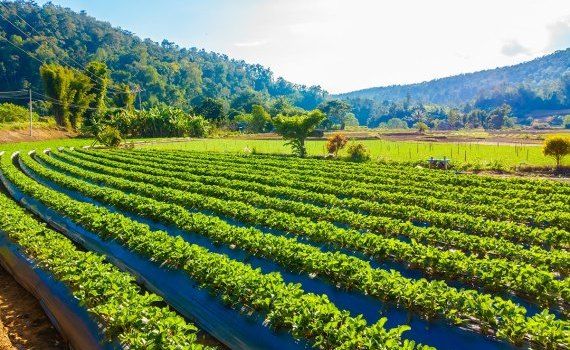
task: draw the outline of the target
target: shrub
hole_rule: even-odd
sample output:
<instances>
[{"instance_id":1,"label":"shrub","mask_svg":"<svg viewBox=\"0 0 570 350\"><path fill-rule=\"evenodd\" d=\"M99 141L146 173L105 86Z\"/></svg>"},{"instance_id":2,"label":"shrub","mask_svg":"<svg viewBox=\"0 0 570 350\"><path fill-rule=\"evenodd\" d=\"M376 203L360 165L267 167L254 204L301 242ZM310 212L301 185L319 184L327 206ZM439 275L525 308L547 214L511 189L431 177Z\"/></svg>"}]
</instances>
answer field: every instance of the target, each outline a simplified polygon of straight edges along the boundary
<instances>
[{"instance_id":1,"label":"shrub","mask_svg":"<svg viewBox=\"0 0 570 350\"><path fill-rule=\"evenodd\" d=\"M421 122L416 123L415 125L416 129L417 127L418 133L422 134L426 133L429 129L429 128L426 123L419 121Z\"/></svg>"},{"instance_id":2,"label":"shrub","mask_svg":"<svg viewBox=\"0 0 570 350\"><path fill-rule=\"evenodd\" d=\"M120 134L119 130L113 127L109 126L105 126L100 133L96 137L99 142L104 145L108 147L113 147L113 148L117 147L121 144L122 140L121 134Z\"/></svg>"},{"instance_id":3,"label":"shrub","mask_svg":"<svg viewBox=\"0 0 570 350\"><path fill-rule=\"evenodd\" d=\"M211 126L209 122L205 118L201 116L195 116L191 117L188 123L188 136L192 137L203 138L209 135L210 129L211 131Z\"/></svg>"},{"instance_id":4,"label":"shrub","mask_svg":"<svg viewBox=\"0 0 570 350\"><path fill-rule=\"evenodd\" d=\"M371 156L369 150L363 144L359 143L355 144L353 144L349 146L348 150L349 158L351 161L360 162L364 162L370 160Z\"/></svg>"},{"instance_id":5,"label":"shrub","mask_svg":"<svg viewBox=\"0 0 570 350\"><path fill-rule=\"evenodd\" d=\"M566 155L570 154L570 138L559 136L553 136L548 138L544 141L543 148L543 154L546 156L551 157L555 159L557 168L559 168L561 164L562 160Z\"/></svg>"},{"instance_id":6,"label":"shrub","mask_svg":"<svg viewBox=\"0 0 570 350\"><path fill-rule=\"evenodd\" d=\"M0 123L25 122L29 121L30 114L29 113L29 109L21 106L10 103L2 103L0 106ZM34 121L37 121L39 118L37 114L33 113L32 117Z\"/></svg>"},{"instance_id":7,"label":"shrub","mask_svg":"<svg viewBox=\"0 0 570 350\"><path fill-rule=\"evenodd\" d=\"M344 134L340 133L336 133L338 134L331 135L327 140L326 148L329 153L329 154L333 154L335 157L338 156L338 152L345 147L348 142L348 139Z\"/></svg>"}]
</instances>

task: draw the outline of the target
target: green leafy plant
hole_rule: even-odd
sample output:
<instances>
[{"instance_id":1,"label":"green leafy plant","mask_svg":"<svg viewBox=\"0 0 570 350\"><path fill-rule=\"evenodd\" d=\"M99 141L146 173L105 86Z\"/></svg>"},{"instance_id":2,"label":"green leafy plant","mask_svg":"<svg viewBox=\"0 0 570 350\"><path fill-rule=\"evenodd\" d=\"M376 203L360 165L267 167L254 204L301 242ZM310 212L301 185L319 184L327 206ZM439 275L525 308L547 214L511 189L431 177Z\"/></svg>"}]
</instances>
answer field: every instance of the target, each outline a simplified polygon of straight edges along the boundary
<instances>
[{"instance_id":1,"label":"green leafy plant","mask_svg":"<svg viewBox=\"0 0 570 350\"><path fill-rule=\"evenodd\" d=\"M371 157L370 154L369 150L363 144L359 143L353 143L355 144L351 144L348 148L348 152L349 158L351 161L358 162L364 162L369 161Z\"/></svg>"}]
</instances>

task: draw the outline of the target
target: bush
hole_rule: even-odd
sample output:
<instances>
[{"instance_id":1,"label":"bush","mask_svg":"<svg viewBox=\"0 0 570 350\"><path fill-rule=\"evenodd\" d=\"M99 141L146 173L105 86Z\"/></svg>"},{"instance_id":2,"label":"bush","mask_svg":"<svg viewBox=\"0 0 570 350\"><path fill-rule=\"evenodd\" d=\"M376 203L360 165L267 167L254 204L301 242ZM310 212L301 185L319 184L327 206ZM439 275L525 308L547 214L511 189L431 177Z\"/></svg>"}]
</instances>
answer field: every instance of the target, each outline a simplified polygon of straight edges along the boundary
<instances>
[{"instance_id":1,"label":"bush","mask_svg":"<svg viewBox=\"0 0 570 350\"><path fill-rule=\"evenodd\" d=\"M421 135L422 134L426 133L429 129L429 128L426 123L419 121L421 122L416 123L414 126L418 131Z\"/></svg>"},{"instance_id":2,"label":"bush","mask_svg":"<svg viewBox=\"0 0 570 350\"><path fill-rule=\"evenodd\" d=\"M348 139L344 134L340 133L336 133L338 134L331 135L327 140L326 148L329 153L329 154L333 154L335 157L338 156L338 152L345 147L348 142Z\"/></svg>"},{"instance_id":3,"label":"bush","mask_svg":"<svg viewBox=\"0 0 570 350\"><path fill-rule=\"evenodd\" d=\"M196 117L191 117L189 121L187 130L188 136L192 137L203 138L209 135L210 129L211 131L211 126L209 122L205 118L201 116L194 116Z\"/></svg>"},{"instance_id":4,"label":"bush","mask_svg":"<svg viewBox=\"0 0 570 350\"><path fill-rule=\"evenodd\" d=\"M544 142L543 149L543 155L551 157L555 159L557 168L561 166L562 159L567 155L570 154L570 138L559 136L548 137Z\"/></svg>"},{"instance_id":5,"label":"bush","mask_svg":"<svg viewBox=\"0 0 570 350\"><path fill-rule=\"evenodd\" d=\"M105 126L101 132L97 136L97 141L106 146L115 148L119 146L123 140L120 133L118 129L110 126Z\"/></svg>"},{"instance_id":6,"label":"bush","mask_svg":"<svg viewBox=\"0 0 570 350\"><path fill-rule=\"evenodd\" d=\"M0 106L0 123L25 122L29 121L30 116L29 109L21 106L10 103L2 103ZM34 121L37 121L39 118L37 114L33 113L32 117Z\"/></svg>"},{"instance_id":7,"label":"bush","mask_svg":"<svg viewBox=\"0 0 570 350\"><path fill-rule=\"evenodd\" d=\"M351 161L360 162L364 162L369 161L371 157L368 148L366 148L363 144L359 143L355 144L353 144L349 146L348 150L349 158Z\"/></svg>"}]
</instances>

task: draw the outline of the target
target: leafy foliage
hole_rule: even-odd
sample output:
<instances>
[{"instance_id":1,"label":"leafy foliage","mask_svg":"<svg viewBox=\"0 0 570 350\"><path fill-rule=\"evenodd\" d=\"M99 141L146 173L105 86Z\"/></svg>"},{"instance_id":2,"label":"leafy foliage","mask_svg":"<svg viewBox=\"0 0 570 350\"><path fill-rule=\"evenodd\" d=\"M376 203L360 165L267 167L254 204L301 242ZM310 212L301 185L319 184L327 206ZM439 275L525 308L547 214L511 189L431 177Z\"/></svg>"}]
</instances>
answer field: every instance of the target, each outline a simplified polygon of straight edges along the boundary
<instances>
[{"instance_id":1,"label":"leafy foliage","mask_svg":"<svg viewBox=\"0 0 570 350\"><path fill-rule=\"evenodd\" d=\"M276 132L282 136L292 148L294 153L300 157L305 157L307 152L305 144L305 140L326 117L320 110L315 110L302 115L289 116L291 117L281 115L276 117L273 122L275 127Z\"/></svg>"},{"instance_id":2,"label":"leafy foliage","mask_svg":"<svg viewBox=\"0 0 570 350\"><path fill-rule=\"evenodd\" d=\"M557 167L560 167L562 159L570 153L570 138L566 137L558 136L552 136L547 138L544 142L543 151L544 155L554 158L556 162Z\"/></svg>"},{"instance_id":3,"label":"leafy foliage","mask_svg":"<svg viewBox=\"0 0 570 350\"><path fill-rule=\"evenodd\" d=\"M134 94L124 93L133 90L128 86L137 86L143 89L140 95L143 104L148 108L159 102L178 107L190 112L192 107L199 107L206 98L222 100L224 104L242 112L250 113L252 104L269 106L274 99L285 98L294 105L306 109L315 109L328 94L318 86L308 87L291 83L281 78L276 78L268 68L229 58L225 55L192 48L182 48L166 40L159 43L147 39L143 40L125 30L114 28L110 24L50 3L40 6L31 1L19 0L5 3L0 10L1 14L32 37L28 37L5 21L0 22L3 37L45 62L67 62L78 68L80 64L88 69L90 81L102 84L100 92L107 88L109 97L104 101L105 105L131 109ZM0 80L0 90L17 90L29 85L37 91L41 90L42 83L39 73L40 63L3 40L0 44L0 73L5 78ZM87 65L92 61L100 61L108 67L110 78L99 79L108 73L98 65ZM103 108L99 93L89 106ZM38 31L33 33L17 16L23 19ZM213 119L210 114L197 113L209 119ZM85 117L88 121L92 116L88 112ZM58 118L62 119L62 113L58 112ZM60 81L66 84L67 78Z\"/></svg>"},{"instance_id":4,"label":"leafy foliage","mask_svg":"<svg viewBox=\"0 0 570 350\"><path fill-rule=\"evenodd\" d=\"M10 103L2 103L0 106L0 123L8 123L26 121L30 120L30 114L29 109L25 108L21 106ZM37 121L39 118L38 114L34 112L32 118Z\"/></svg>"},{"instance_id":5,"label":"leafy foliage","mask_svg":"<svg viewBox=\"0 0 570 350\"><path fill-rule=\"evenodd\" d=\"M333 154L335 157L337 156L339 151L345 147L348 142L348 138L344 134L340 133L338 133L331 135L327 140L326 148L329 153L329 154Z\"/></svg>"},{"instance_id":6,"label":"leafy foliage","mask_svg":"<svg viewBox=\"0 0 570 350\"><path fill-rule=\"evenodd\" d=\"M370 160L371 156L369 150L361 143L353 143L355 144L351 144L348 148L349 159L352 161L359 162L364 162Z\"/></svg>"}]
</instances>

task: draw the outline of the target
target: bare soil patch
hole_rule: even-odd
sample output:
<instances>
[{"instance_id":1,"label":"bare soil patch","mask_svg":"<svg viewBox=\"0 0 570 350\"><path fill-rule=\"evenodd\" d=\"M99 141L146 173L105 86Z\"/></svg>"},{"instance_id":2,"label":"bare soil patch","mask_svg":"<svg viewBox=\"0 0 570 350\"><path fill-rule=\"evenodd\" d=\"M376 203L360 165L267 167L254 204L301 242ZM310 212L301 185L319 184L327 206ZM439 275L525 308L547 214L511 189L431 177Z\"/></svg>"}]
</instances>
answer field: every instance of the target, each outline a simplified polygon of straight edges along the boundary
<instances>
[{"instance_id":1,"label":"bare soil patch","mask_svg":"<svg viewBox=\"0 0 570 350\"><path fill-rule=\"evenodd\" d=\"M4 142L8 143L9 142L37 141L55 139L60 139L71 138L77 136L76 134L64 130L56 129L38 129L32 131L32 136L30 136L28 130L0 130L0 143Z\"/></svg>"},{"instance_id":2,"label":"bare soil patch","mask_svg":"<svg viewBox=\"0 0 570 350\"><path fill-rule=\"evenodd\" d=\"M59 334L43 311L38 301L14 280L10 274L0 267L0 350L14 349L39 350L55 350L66 349L65 343Z\"/></svg>"}]
</instances>

